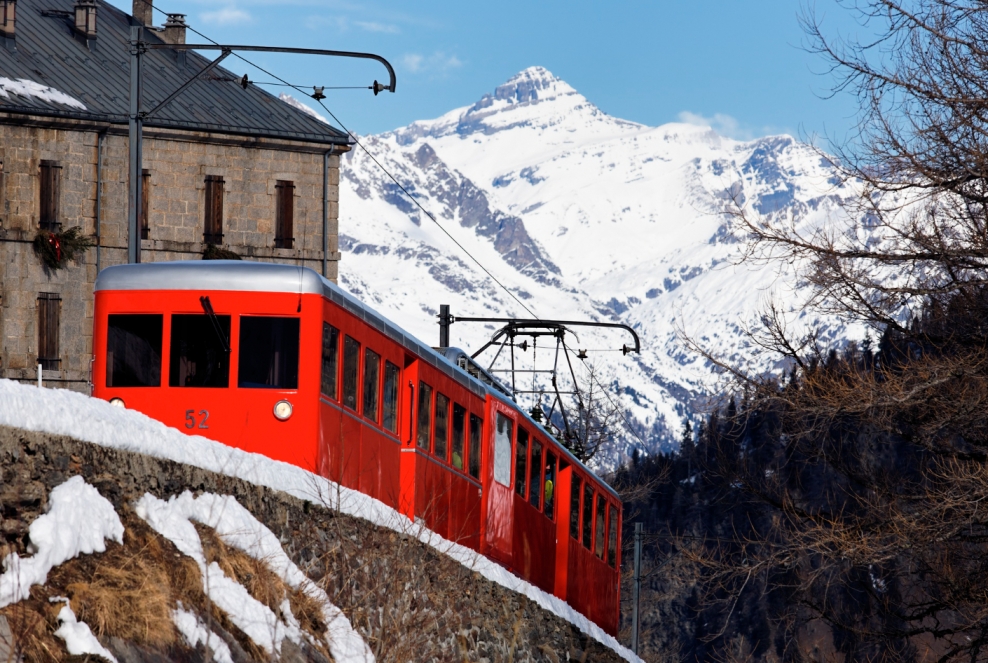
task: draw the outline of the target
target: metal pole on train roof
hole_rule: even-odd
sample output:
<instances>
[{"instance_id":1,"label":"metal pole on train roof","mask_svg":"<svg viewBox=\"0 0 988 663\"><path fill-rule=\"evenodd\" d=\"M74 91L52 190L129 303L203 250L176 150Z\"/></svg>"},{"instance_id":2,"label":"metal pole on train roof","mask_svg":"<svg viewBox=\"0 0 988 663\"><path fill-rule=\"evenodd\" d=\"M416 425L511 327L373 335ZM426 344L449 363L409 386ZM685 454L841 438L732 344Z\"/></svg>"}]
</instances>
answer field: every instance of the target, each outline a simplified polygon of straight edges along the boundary
<instances>
[{"instance_id":1,"label":"metal pole on train roof","mask_svg":"<svg viewBox=\"0 0 988 663\"><path fill-rule=\"evenodd\" d=\"M639 648L639 609L640 597L642 532L643 524L636 521L634 535L634 557L633 580L632 634L631 649L635 654L638 654Z\"/></svg>"},{"instance_id":2,"label":"metal pole on train roof","mask_svg":"<svg viewBox=\"0 0 988 663\"><path fill-rule=\"evenodd\" d=\"M439 321L440 329L440 336L439 347L445 348L449 347L449 327L453 320L453 319L449 311L449 305L440 305Z\"/></svg>"}]
</instances>

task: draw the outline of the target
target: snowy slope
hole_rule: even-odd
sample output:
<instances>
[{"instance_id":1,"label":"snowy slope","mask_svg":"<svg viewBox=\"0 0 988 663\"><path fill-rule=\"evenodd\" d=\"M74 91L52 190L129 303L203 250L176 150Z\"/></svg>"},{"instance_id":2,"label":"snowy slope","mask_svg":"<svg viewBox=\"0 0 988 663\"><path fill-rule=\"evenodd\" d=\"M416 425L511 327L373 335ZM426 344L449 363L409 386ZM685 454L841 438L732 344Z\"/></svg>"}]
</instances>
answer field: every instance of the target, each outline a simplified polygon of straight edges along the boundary
<instances>
[{"instance_id":1,"label":"snowy slope","mask_svg":"<svg viewBox=\"0 0 988 663\"><path fill-rule=\"evenodd\" d=\"M675 123L654 128L610 117L545 69L532 66L473 105L381 135L364 137L361 142L470 253L492 272L539 318L616 320L633 326L643 338L643 355L625 357L612 351L629 339L613 333L581 332L576 346L587 349L603 382L613 382L653 450L668 442L719 381L709 365L687 350L677 332L684 331L718 354L767 370L775 358L758 355L741 334L771 297L790 310L796 325L820 322L831 339L859 338L865 331L810 317L801 310L802 293L792 272L737 263L741 247L725 211L731 198L741 200L750 215L786 214L802 229L842 218L836 202L854 192L838 183L830 166L812 149L784 135L743 142L721 137L709 128ZM341 283L426 341L437 342L435 314L440 304L451 304L453 315L530 316L418 209L359 147L346 156L341 172ZM452 343L471 350L483 345L494 327L453 325ZM609 466L621 456L615 452L602 463Z\"/></svg>"},{"instance_id":2,"label":"snowy slope","mask_svg":"<svg viewBox=\"0 0 988 663\"><path fill-rule=\"evenodd\" d=\"M274 489L415 538L492 582L524 595L629 661L638 663L642 660L569 605L516 576L494 562L461 545L449 541L373 498L339 485L300 468L197 436L189 436L139 412L112 406L107 402L66 390L44 389L0 379L0 425L65 436L73 439L186 464ZM266 562L292 587L304 582L304 577L280 548L277 538L230 498L206 494L194 497L188 492L166 503L148 494L136 506L137 514L176 544L180 551L203 563L201 545L190 523L195 520L216 529L226 543ZM102 551L102 539L117 536L113 518L99 514L99 507L89 509L90 517L74 517L74 527L66 526L67 517L49 518L38 527L42 533L51 530L51 521L61 525L59 545L42 548L36 561L12 565L8 555L0 575L0 607L24 598L14 590L20 580L29 584L43 581L49 569L82 552ZM331 650L338 662L374 661L343 614L323 600ZM197 636L208 638L188 616L176 613L175 618L191 644ZM245 621L251 617L244 601L239 609ZM220 591L235 589L220 580ZM237 610L237 604L227 597L230 610ZM79 490L89 492L81 480ZM225 508L211 508L217 503L225 504ZM32 542L36 527L31 525Z\"/></svg>"}]
</instances>

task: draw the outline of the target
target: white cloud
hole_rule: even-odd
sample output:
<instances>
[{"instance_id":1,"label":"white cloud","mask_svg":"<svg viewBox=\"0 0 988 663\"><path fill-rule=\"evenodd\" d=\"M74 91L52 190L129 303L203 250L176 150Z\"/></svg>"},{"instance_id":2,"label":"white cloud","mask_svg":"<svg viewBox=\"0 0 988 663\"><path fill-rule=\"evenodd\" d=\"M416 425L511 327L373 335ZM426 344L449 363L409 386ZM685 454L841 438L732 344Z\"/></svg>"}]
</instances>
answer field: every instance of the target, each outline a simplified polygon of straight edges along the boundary
<instances>
[{"instance_id":1,"label":"white cloud","mask_svg":"<svg viewBox=\"0 0 988 663\"><path fill-rule=\"evenodd\" d=\"M729 115L721 113L715 113L712 117L708 117L688 111L682 111L677 116L679 121L687 124L710 127L720 135L740 140L752 140L755 136L755 132L750 128L744 126L735 118Z\"/></svg>"},{"instance_id":2,"label":"white cloud","mask_svg":"<svg viewBox=\"0 0 988 663\"><path fill-rule=\"evenodd\" d=\"M431 55L425 56L415 53L405 54L402 59L402 63L405 69L412 73L444 73L462 66L462 61L456 56L437 51Z\"/></svg>"},{"instance_id":3,"label":"white cloud","mask_svg":"<svg viewBox=\"0 0 988 663\"><path fill-rule=\"evenodd\" d=\"M392 34L396 34L400 32L399 28L394 25L381 23L370 21L354 21L354 24L366 31L372 32Z\"/></svg>"},{"instance_id":4,"label":"white cloud","mask_svg":"<svg viewBox=\"0 0 988 663\"><path fill-rule=\"evenodd\" d=\"M223 26L248 23L252 21L251 15L245 11L231 6L213 11L204 12L201 17L204 23Z\"/></svg>"}]
</instances>

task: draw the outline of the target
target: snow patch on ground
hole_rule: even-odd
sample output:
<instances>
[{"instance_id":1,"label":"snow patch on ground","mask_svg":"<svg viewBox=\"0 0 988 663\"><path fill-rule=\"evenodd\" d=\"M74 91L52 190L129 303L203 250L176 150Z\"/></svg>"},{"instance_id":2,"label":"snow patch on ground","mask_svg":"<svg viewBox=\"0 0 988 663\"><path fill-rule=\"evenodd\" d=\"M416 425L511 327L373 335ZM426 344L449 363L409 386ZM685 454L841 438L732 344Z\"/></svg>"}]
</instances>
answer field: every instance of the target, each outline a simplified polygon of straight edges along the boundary
<instances>
[{"instance_id":1,"label":"snow patch on ground","mask_svg":"<svg viewBox=\"0 0 988 663\"><path fill-rule=\"evenodd\" d=\"M377 500L334 483L298 467L239 450L205 438L187 435L135 411L115 407L104 401L65 390L40 389L8 380L0 380L0 425L66 436L83 441L195 466L289 494L416 538L490 580L528 597L544 609L549 610L629 661L642 661L598 626L564 602L512 574L502 567L466 547L451 542L419 525ZM198 543L198 535L189 521L184 521L195 537L188 540Z\"/></svg>"},{"instance_id":2,"label":"snow patch on ground","mask_svg":"<svg viewBox=\"0 0 988 663\"><path fill-rule=\"evenodd\" d=\"M63 601L65 605L61 608L57 616L60 626L53 634L65 641L67 652L71 655L97 655L115 663L118 663L117 659L101 644L91 631L89 626L84 622L78 621L70 605L69 600L63 597L52 597L51 602Z\"/></svg>"},{"instance_id":3,"label":"snow patch on ground","mask_svg":"<svg viewBox=\"0 0 988 663\"><path fill-rule=\"evenodd\" d=\"M68 106L82 110L87 110L85 105L80 101L69 95L49 86L44 85L28 79L21 79L13 80L0 76L0 95L7 99L13 94L25 97L34 97L50 103Z\"/></svg>"},{"instance_id":4,"label":"snow patch on ground","mask_svg":"<svg viewBox=\"0 0 988 663\"><path fill-rule=\"evenodd\" d=\"M185 554L196 560L204 574L204 589L216 603L228 613L232 621L268 652L280 652L282 640L286 637L296 643L301 643L303 634L286 598L282 605L283 620L248 595L248 602L227 601L235 597L230 584L242 587L225 576L215 562L206 567L200 540L192 524L193 520L213 528L226 543L263 562L292 588L299 588L322 605L323 618L327 625L326 641L335 660L339 663L358 663L373 662L375 658L343 613L329 601L328 596L305 576L284 551L276 536L232 497L206 493L196 498L188 491L166 502L146 493L137 504L136 511L154 529L170 540Z\"/></svg>"},{"instance_id":5,"label":"snow patch on ground","mask_svg":"<svg viewBox=\"0 0 988 663\"><path fill-rule=\"evenodd\" d=\"M206 625L199 619L195 613L184 610L180 602L178 607L172 614L173 622L188 644L194 648L201 642L210 652L215 663L234 663L231 651L226 643L217 635L208 629Z\"/></svg>"},{"instance_id":6,"label":"snow patch on ground","mask_svg":"<svg viewBox=\"0 0 988 663\"><path fill-rule=\"evenodd\" d=\"M124 528L111 503L80 476L75 476L53 489L49 498L48 511L33 522L28 529L33 556L23 559L16 553L11 553L3 560L4 572L0 578L0 608L29 597L31 585L44 584L51 569L83 553L105 552L105 538L122 543Z\"/></svg>"}]
</instances>

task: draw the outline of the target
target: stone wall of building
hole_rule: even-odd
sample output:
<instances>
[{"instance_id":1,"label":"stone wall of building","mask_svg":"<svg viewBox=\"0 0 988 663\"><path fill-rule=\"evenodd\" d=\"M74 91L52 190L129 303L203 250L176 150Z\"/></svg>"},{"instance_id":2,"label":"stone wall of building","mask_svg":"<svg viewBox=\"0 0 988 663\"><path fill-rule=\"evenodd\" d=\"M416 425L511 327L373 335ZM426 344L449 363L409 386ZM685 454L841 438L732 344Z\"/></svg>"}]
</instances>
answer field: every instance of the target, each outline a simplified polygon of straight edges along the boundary
<instances>
[{"instance_id":1,"label":"stone wall of building","mask_svg":"<svg viewBox=\"0 0 988 663\"><path fill-rule=\"evenodd\" d=\"M0 341L0 377L22 380L36 380L38 360L38 293L57 293L60 297L60 370L44 371L43 379L50 384L88 392L93 310L93 287L99 269L127 262L128 138L122 127L110 127L102 142L100 216L97 221L97 169L100 132L108 128L65 121L32 121L0 116ZM203 252L205 177L218 175L224 178L223 240L221 245L246 259L302 265L323 272L323 162L331 146L197 133L147 130L144 142L144 168L150 171L148 239L142 240L142 262L199 259ZM60 270L47 270L31 245L39 228L41 160L53 160L60 164L60 221L62 230L79 225L85 235L99 236L99 244ZM294 181L294 244L292 249L275 248L275 185L278 180ZM337 278L339 153L329 156L328 181L328 247L326 276L333 281Z\"/></svg>"}]
</instances>

